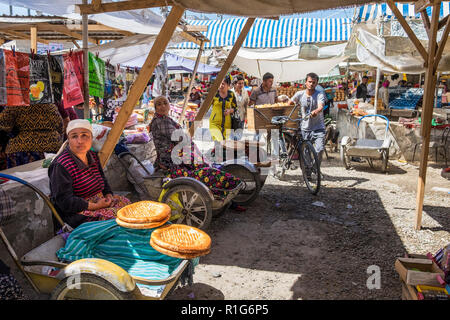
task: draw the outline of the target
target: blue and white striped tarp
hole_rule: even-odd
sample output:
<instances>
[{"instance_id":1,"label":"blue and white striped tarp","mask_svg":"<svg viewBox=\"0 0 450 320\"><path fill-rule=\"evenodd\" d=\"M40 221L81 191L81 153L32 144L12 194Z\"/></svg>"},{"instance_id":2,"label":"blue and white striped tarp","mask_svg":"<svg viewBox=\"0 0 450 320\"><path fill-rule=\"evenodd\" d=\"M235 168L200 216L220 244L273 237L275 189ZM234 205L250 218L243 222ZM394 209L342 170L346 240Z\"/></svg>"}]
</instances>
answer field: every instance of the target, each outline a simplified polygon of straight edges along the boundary
<instances>
[{"instance_id":1,"label":"blue and white striped tarp","mask_svg":"<svg viewBox=\"0 0 450 320\"><path fill-rule=\"evenodd\" d=\"M342 18L332 19L300 18L281 18L278 20L257 18L243 43L243 47L250 48L274 48L289 47L303 43L334 42L347 41L351 33L351 19ZM246 21L246 18L231 18L233 19L213 20L187 20L188 25L204 25L208 26L208 32L202 32L211 42L205 44L205 48L212 48L228 46L232 46L237 39ZM175 46L175 48L182 49L198 48L198 45L191 42L185 42Z\"/></svg>"},{"instance_id":2,"label":"blue and white striped tarp","mask_svg":"<svg viewBox=\"0 0 450 320\"><path fill-rule=\"evenodd\" d=\"M382 4L371 4L362 6L357 9L355 19L357 22L372 21L378 19L389 19L396 18L389 6L385 3ZM402 13L405 18L414 19L414 18L421 19L421 14L416 15L414 11L415 7L414 4L404 3L395 3L400 12ZM450 10L450 2L446 1L441 3L440 17L444 17L449 14ZM432 16L431 15L432 10L431 7L427 7L426 11L428 15Z\"/></svg>"}]
</instances>

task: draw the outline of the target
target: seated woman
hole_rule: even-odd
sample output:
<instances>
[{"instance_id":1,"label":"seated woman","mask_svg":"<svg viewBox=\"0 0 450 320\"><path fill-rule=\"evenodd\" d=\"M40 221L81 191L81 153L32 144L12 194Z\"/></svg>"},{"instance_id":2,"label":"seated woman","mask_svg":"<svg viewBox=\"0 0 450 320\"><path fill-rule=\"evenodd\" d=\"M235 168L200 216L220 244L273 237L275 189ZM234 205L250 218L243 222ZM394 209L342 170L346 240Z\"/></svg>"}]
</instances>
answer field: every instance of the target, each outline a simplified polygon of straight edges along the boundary
<instances>
[{"instance_id":1,"label":"seated woman","mask_svg":"<svg viewBox=\"0 0 450 320\"><path fill-rule=\"evenodd\" d=\"M165 96L160 96L154 99L155 109L155 115L150 125L150 129L157 153L157 159L153 167L163 169L168 178L173 178L185 176L194 178L200 181L210 188L213 194L224 197L228 194L227 190L232 190L239 184L240 180L232 175L211 167L206 163L193 142L192 144L190 161L184 161L180 164L175 164L172 159L171 152L178 142L171 139L173 131L181 129L180 125L173 120L168 116L170 108L169 102ZM180 159L186 159L182 153L179 153Z\"/></svg>"},{"instance_id":2,"label":"seated woman","mask_svg":"<svg viewBox=\"0 0 450 320\"><path fill-rule=\"evenodd\" d=\"M93 137L91 124L88 120L80 119L69 121L66 132L69 139L66 142L61 148L60 154L57 155L50 166L48 172L50 180L51 199L64 222L75 228L83 222L99 220L108 220L116 217L117 211L125 205L130 204L130 200L121 196L114 195L106 179L98 158L94 152L90 150Z\"/></svg>"}]
</instances>

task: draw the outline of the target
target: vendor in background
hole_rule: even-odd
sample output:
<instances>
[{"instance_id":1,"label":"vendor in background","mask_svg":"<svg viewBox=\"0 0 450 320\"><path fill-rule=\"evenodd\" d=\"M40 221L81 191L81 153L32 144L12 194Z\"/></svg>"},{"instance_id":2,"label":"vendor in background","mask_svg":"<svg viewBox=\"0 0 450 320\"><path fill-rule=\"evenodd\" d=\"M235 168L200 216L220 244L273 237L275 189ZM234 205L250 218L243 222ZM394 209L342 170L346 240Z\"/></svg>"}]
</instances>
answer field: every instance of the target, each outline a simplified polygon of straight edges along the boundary
<instances>
[{"instance_id":1,"label":"vendor in background","mask_svg":"<svg viewBox=\"0 0 450 320\"><path fill-rule=\"evenodd\" d=\"M276 88L273 87L274 80L274 76L270 73L266 72L263 77L263 81L261 85L253 90L250 96L249 106L255 105L272 104L279 102L278 100Z\"/></svg>"},{"instance_id":2,"label":"vendor in background","mask_svg":"<svg viewBox=\"0 0 450 320\"><path fill-rule=\"evenodd\" d=\"M120 196L114 196L112 191L105 177L98 156L91 149L93 137L92 127L89 121L84 119L78 119L69 122L66 132L68 137L66 142L61 148L60 152L54 159L48 170L50 181L51 199L62 219L74 229L83 222L101 220L106 220L115 218L118 210L131 202L127 198Z\"/></svg>"},{"instance_id":3,"label":"vendor in background","mask_svg":"<svg viewBox=\"0 0 450 320\"><path fill-rule=\"evenodd\" d=\"M381 99L383 106L387 109L389 105L389 87L390 83L389 80L386 79L382 84L381 89L380 87L378 98Z\"/></svg>"},{"instance_id":4,"label":"vendor in background","mask_svg":"<svg viewBox=\"0 0 450 320\"><path fill-rule=\"evenodd\" d=\"M368 84L368 78L367 76L363 76L361 84L357 87L356 98L359 99L363 99L364 103L368 96L367 82Z\"/></svg>"},{"instance_id":5,"label":"vendor in background","mask_svg":"<svg viewBox=\"0 0 450 320\"><path fill-rule=\"evenodd\" d=\"M34 105L7 107L0 115L0 129L10 133L12 132L16 134L9 139L6 149L7 161L7 167L10 168L40 160L45 158L44 153L56 153L62 144L63 130L63 120L55 104L34 104Z\"/></svg>"},{"instance_id":6,"label":"vendor in background","mask_svg":"<svg viewBox=\"0 0 450 320\"><path fill-rule=\"evenodd\" d=\"M192 103L196 104L200 107L202 95L201 93L201 89L199 87L195 87L193 88L192 89L192 93L191 91L189 99L188 101Z\"/></svg>"},{"instance_id":7,"label":"vendor in background","mask_svg":"<svg viewBox=\"0 0 450 320\"><path fill-rule=\"evenodd\" d=\"M152 90L151 85L148 85L143 94L143 98L142 103L147 106L152 99Z\"/></svg>"},{"instance_id":8,"label":"vendor in background","mask_svg":"<svg viewBox=\"0 0 450 320\"><path fill-rule=\"evenodd\" d=\"M243 129L246 118L247 107L249 103L249 97L248 93L245 88L245 84L244 79L241 75L237 75L239 76L236 76L236 81L233 89L231 90L234 92L236 99L237 104L237 108L242 123L242 127L241 128Z\"/></svg>"},{"instance_id":9,"label":"vendor in background","mask_svg":"<svg viewBox=\"0 0 450 320\"><path fill-rule=\"evenodd\" d=\"M230 130L232 127L232 121L231 116L237 109L237 105L236 98L233 91L230 90L231 84L231 79L228 74L222 82L217 93L213 99L212 104L212 110L209 121L209 129L212 137L214 141L220 141L229 139Z\"/></svg>"},{"instance_id":10,"label":"vendor in background","mask_svg":"<svg viewBox=\"0 0 450 320\"><path fill-rule=\"evenodd\" d=\"M367 86L367 96L370 97L375 97L375 93L376 85L375 81L370 81Z\"/></svg>"}]
</instances>

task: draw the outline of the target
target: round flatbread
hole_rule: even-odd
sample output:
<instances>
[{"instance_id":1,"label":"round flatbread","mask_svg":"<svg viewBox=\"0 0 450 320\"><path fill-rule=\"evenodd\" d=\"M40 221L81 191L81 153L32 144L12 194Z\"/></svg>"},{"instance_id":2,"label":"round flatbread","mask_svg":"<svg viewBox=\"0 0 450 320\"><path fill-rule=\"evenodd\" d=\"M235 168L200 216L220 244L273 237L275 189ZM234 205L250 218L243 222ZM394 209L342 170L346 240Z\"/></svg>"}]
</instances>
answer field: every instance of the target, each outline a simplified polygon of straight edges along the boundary
<instances>
[{"instance_id":1,"label":"round flatbread","mask_svg":"<svg viewBox=\"0 0 450 320\"><path fill-rule=\"evenodd\" d=\"M209 250L211 245L211 240L210 236L200 229L194 227L181 224L172 224L170 225L159 228L152 233L151 238L156 245L165 249L181 253L195 253Z\"/></svg>"},{"instance_id":2,"label":"round flatbread","mask_svg":"<svg viewBox=\"0 0 450 320\"><path fill-rule=\"evenodd\" d=\"M187 260L206 255L210 253L210 249L209 249L205 251L194 253L182 253L174 251L169 250L161 247L154 243L151 238L150 243L150 245L157 251L166 255L177 258Z\"/></svg>"},{"instance_id":3,"label":"round flatbread","mask_svg":"<svg viewBox=\"0 0 450 320\"><path fill-rule=\"evenodd\" d=\"M123 222L130 223L150 223L163 221L169 217L170 217L171 211L170 207L166 204L158 202L152 201L139 201L126 206L120 209L117 213L117 218Z\"/></svg>"},{"instance_id":4,"label":"round flatbread","mask_svg":"<svg viewBox=\"0 0 450 320\"><path fill-rule=\"evenodd\" d=\"M159 222L145 223L131 223L125 222L116 217L116 223L122 227L132 229L149 229L156 228L163 225L170 220L168 216L165 220Z\"/></svg>"}]
</instances>

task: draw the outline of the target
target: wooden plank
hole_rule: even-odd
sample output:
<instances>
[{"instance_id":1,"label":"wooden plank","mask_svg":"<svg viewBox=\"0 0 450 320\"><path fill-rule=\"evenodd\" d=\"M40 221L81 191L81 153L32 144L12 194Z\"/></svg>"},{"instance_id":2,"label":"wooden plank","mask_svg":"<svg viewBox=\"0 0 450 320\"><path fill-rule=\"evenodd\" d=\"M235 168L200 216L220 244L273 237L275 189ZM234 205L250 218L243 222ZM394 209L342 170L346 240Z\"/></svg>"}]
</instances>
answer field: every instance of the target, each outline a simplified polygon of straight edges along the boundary
<instances>
[{"instance_id":1,"label":"wooden plank","mask_svg":"<svg viewBox=\"0 0 450 320\"><path fill-rule=\"evenodd\" d=\"M169 6L174 5L173 1L169 0L134 0L130 1L124 1L114 2L102 3L100 7L96 9L93 4L86 4L76 5L75 10L77 13L84 14L95 14L109 12L123 11L148 8Z\"/></svg>"},{"instance_id":2,"label":"wooden plank","mask_svg":"<svg viewBox=\"0 0 450 320\"><path fill-rule=\"evenodd\" d=\"M437 5L433 5L433 10L430 31L430 36L428 46L428 56L427 67L425 77L425 84L422 111L422 129L421 133L423 138L422 150L421 151L419 172L417 192L416 203L416 218L415 229L420 231L421 227L424 197L428 159L431 125L434 97L434 91L436 84L436 71L434 67L435 61L435 56L437 44L436 41L440 9L440 1Z\"/></svg>"},{"instance_id":3,"label":"wooden plank","mask_svg":"<svg viewBox=\"0 0 450 320\"><path fill-rule=\"evenodd\" d=\"M185 32L204 32L208 31L208 26L204 25L183 25L182 28Z\"/></svg>"},{"instance_id":4,"label":"wooden plank","mask_svg":"<svg viewBox=\"0 0 450 320\"><path fill-rule=\"evenodd\" d=\"M448 15L440 21L438 25L438 30L439 30L447 24L447 20L449 19L449 15Z\"/></svg>"},{"instance_id":5,"label":"wooden plank","mask_svg":"<svg viewBox=\"0 0 450 320\"><path fill-rule=\"evenodd\" d=\"M434 62L434 70L437 71L437 68L442 56L448 37L450 29L450 19L447 19L447 20L444 31L443 32L442 37L440 41L436 55Z\"/></svg>"},{"instance_id":6,"label":"wooden plank","mask_svg":"<svg viewBox=\"0 0 450 320\"><path fill-rule=\"evenodd\" d=\"M227 58L222 67L221 70L211 86L207 95L197 114L193 125L189 128L189 132L192 138L193 134L194 135L196 127L196 123L201 122L203 117L210 107L214 97L218 90L221 83L225 77L232 63L247 35L255 20L255 18L248 18L235 43Z\"/></svg>"},{"instance_id":7,"label":"wooden plank","mask_svg":"<svg viewBox=\"0 0 450 320\"><path fill-rule=\"evenodd\" d=\"M104 168L113 151L137 102L142 95L152 75L154 70L166 48L184 12L184 9L178 6L173 6L151 49L145 62L141 69L137 78L130 90L126 100L121 108L114 124L102 148L98 155L102 166Z\"/></svg>"},{"instance_id":8,"label":"wooden plank","mask_svg":"<svg viewBox=\"0 0 450 320\"><path fill-rule=\"evenodd\" d=\"M432 3L437 1L429 0L418 0L414 3L415 7L415 13L416 15L424 10L429 6L433 5L434 4Z\"/></svg>"},{"instance_id":9,"label":"wooden plank","mask_svg":"<svg viewBox=\"0 0 450 320\"><path fill-rule=\"evenodd\" d=\"M399 22L421 55L426 64L428 60L428 56L427 52L418 39L408 24L403 16L398 9L393 0L386 0L386 2L389 6Z\"/></svg>"},{"instance_id":10,"label":"wooden plank","mask_svg":"<svg viewBox=\"0 0 450 320\"><path fill-rule=\"evenodd\" d=\"M95 10L99 10L100 9L102 4L102 0L92 0L92 6Z\"/></svg>"},{"instance_id":11,"label":"wooden plank","mask_svg":"<svg viewBox=\"0 0 450 320\"><path fill-rule=\"evenodd\" d=\"M76 49L80 49L81 48L78 43L74 40L72 40L72 43L78 48Z\"/></svg>"},{"instance_id":12,"label":"wooden plank","mask_svg":"<svg viewBox=\"0 0 450 320\"><path fill-rule=\"evenodd\" d=\"M35 26L30 28L30 46L31 50L33 50L36 55L37 51L37 26L36 28Z\"/></svg>"},{"instance_id":13,"label":"wooden plank","mask_svg":"<svg viewBox=\"0 0 450 320\"><path fill-rule=\"evenodd\" d=\"M188 41L192 42L200 46L202 42L203 41L201 41L195 37L186 32L182 31L181 33L180 31L180 36L184 38ZM205 39L203 42L208 42L210 41Z\"/></svg>"},{"instance_id":14,"label":"wooden plank","mask_svg":"<svg viewBox=\"0 0 450 320\"><path fill-rule=\"evenodd\" d=\"M428 16L425 10L420 12L424 25L424 26L426 30L428 37L430 37L430 21Z\"/></svg>"},{"instance_id":15,"label":"wooden plank","mask_svg":"<svg viewBox=\"0 0 450 320\"><path fill-rule=\"evenodd\" d=\"M72 31L65 25L55 25L47 23L42 23L38 24L39 31L49 30L57 32L78 40L82 40L83 39L82 34ZM96 39L88 37L88 42L95 43L96 43Z\"/></svg>"},{"instance_id":16,"label":"wooden plank","mask_svg":"<svg viewBox=\"0 0 450 320\"><path fill-rule=\"evenodd\" d=\"M7 34L8 34L19 39L26 39L31 40L31 36L23 33L9 30L3 30L0 32ZM49 41L38 37L36 37L37 41L41 43L48 44L49 44Z\"/></svg>"},{"instance_id":17,"label":"wooden plank","mask_svg":"<svg viewBox=\"0 0 450 320\"><path fill-rule=\"evenodd\" d=\"M201 42L200 49L199 49L194 68L193 73L191 78L186 96L183 103L183 107L179 120L179 124L182 125L185 118L185 115L188 102L193 85L194 81L200 61L204 46L204 42Z\"/></svg>"}]
</instances>

